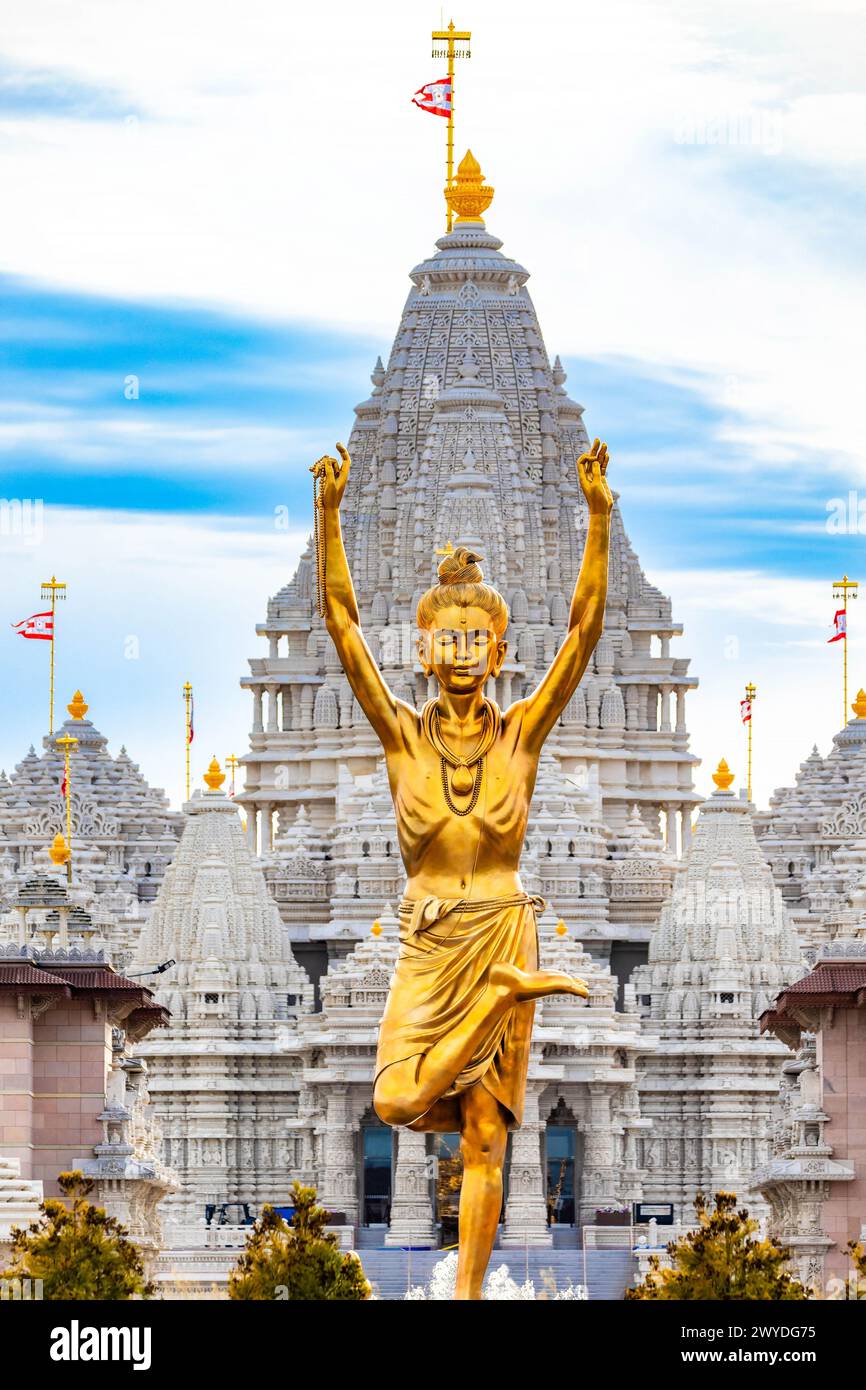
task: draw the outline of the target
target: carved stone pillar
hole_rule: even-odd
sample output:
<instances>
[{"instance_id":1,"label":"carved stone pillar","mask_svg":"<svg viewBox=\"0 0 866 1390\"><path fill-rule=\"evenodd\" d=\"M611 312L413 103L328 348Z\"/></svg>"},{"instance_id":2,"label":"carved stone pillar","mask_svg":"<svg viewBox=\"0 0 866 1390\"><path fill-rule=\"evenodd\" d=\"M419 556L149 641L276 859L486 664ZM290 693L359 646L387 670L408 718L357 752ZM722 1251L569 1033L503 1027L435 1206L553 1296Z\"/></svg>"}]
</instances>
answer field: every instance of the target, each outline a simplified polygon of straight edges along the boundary
<instances>
[{"instance_id":1,"label":"carved stone pillar","mask_svg":"<svg viewBox=\"0 0 866 1390\"><path fill-rule=\"evenodd\" d=\"M267 732L271 733L275 733L279 731L278 715L278 701L279 687L276 685L267 685L268 703Z\"/></svg>"},{"instance_id":2,"label":"carved stone pillar","mask_svg":"<svg viewBox=\"0 0 866 1390\"><path fill-rule=\"evenodd\" d=\"M500 1240L502 1246L515 1246L550 1247L553 1242L552 1232L548 1225L542 1155L542 1125L539 1117L538 1090L527 1087L523 1124L513 1133L507 1188L507 1198L504 1224Z\"/></svg>"},{"instance_id":3,"label":"carved stone pillar","mask_svg":"<svg viewBox=\"0 0 866 1390\"><path fill-rule=\"evenodd\" d=\"M686 687L681 686L676 688L676 734L686 734L685 707Z\"/></svg>"},{"instance_id":4,"label":"carved stone pillar","mask_svg":"<svg viewBox=\"0 0 866 1390\"><path fill-rule=\"evenodd\" d=\"M339 708L339 725L343 730L351 727L351 720L353 693L346 679L342 679L339 685L337 693Z\"/></svg>"},{"instance_id":5,"label":"carved stone pillar","mask_svg":"<svg viewBox=\"0 0 866 1390\"><path fill-rule=\"evenodd\" d=\"M684 858L687 854L691 844L692 835L691 806L683 806L681 813L681 851Z\"/></svg>"},{"instance_id":6,"label":"carved stone pillar","mask_svg":"<svg viewBox=\"0 0 866 1390\"><path fill-rule=\"evenodd\" d=\"M678 855L677 827L677 807L667 803L664 807L666 822L666 847L671 854Z\"/></svg>"},{"instance_id":7,"label":"carved stone pillar","mask_svg":"<svg viewBox=\"0 0 866 1390\"><path fill-rule=\"evenodd\" d=\"M650 688L644 684L638 686L639 716L638 729L645 730L655 727L655 721L650 725Z\"/></svg>"},{"instance_id":8,"label":"carved stone pillar","mask_svg":"<svg viewBox=\"0 0 866 1390\"><path fill-rule=\"evenodd\" d=\"M248 847L253 855L257 854L258 809L252 805L246 808L247 820L246 831Z\"/></svg>"},{"instance_id":9,"label":"carved stone pillar","mask_svg":"<svg viewBox=\"0 0 866 1390\"><path fill-rule=\"evenodd\" d=\"M581 1188L580 1225L594 1224L596 1208L616 1204L619 1199L619 1175L616 1169L611 1117L611 1087L590 1084L590 1108L585 1133L583 1176Z\"/></svg>"},{"instance_id":10,"label":"carved stone pillar","mask_svg":"<svg viewBox=\"0 0 866 1390\"><path fill-rule=\"evenodd\" d=\"M295 726L295 716L294 712L295 700L295 688L285 684L282 688L281 711L282 716L281 727L283 732L290 732Z\"/></svg>"},{"instance_id":11,"label":"carved stone pillar","mask_svg":"<svg viewBox=\"0 0 866 1390\"><path fill-rule=\"evenodd\" d=\"M435 1243L434 1217L431 1198L431 1187L425 1135L400 1127L397 1131L397 1154L389 1229L384 1242L386 1246L417 1246L432 1247Z\"/></svg>"},{"instance_id":12,"label":"carved stone pillar","mask_svg":"<svg viewBox=\"0 0 866 1390\"><path fill-rule=\"evenodd\" d=\"M670 706L670 699L672 688L669 684L660 686L660 708L661 716L659 728L661 732L671 733Z\"/></svg>"},{"instance_id":13,"label":"carved stone pillar","mask_svg":"<svg viewBox=\"0 0 866 1390\"><path fill-rule=\"evenodd\" d=\"M263 732L263 691L261 686L252 687L254 702L253 729L254 734Z\"/></svg>"},{"instance_id":14,"label":"carved stone pillar","mask_svg":"<svg viewBox=\"0 0 866 1390\"><path fill-rule=\"evenodd\" d=\"M322 1160L320 1173L318 1197L320 1204L332 1211L345 1213L349 1224L356 1224L358 1215L357 1170L355 1148L355 1131L352 1123L348 1086L333 1086L328 1088L328 1096L325 1122L322 1128Z\"/></svg>"},{"instance_id":15,"label":"carved stone pillar","mask_svg":"<svg viewBox=\"0 0 866 1390\"><path fill-rule=\"evenodd\" d=\"M268 634L269 646L269 659L277 659L279 655L279 647L278 649L279 638L278 634L272 633Z\"/></svg>"},{"instance_id":16,"label":"carved stone pillar","mask_svg":"<svg viewBox=\"0 0 866 1390\"><path fill-rule=\"evenodd\" d=\"M638 691L634 685L625 687L626 721L627 729L632 730L637 730L640 726L640 703Z\"/></svg>"},{"instance_id":17,"label":"carved stone pillar","mask_svg":"<svg viewBox=\"0 0 866 1390\"><path fill-rule=\"evenodd\" d=\"M303 731L308 731L313 729L313 712L315 696L312 685L304 684L301 694L301 717L300 726Z\"/></svg>"},{"instance_id":18,"label":"carved stone pillar","mask_svg":"<svg viewBox=\"0 0 866 1390\"><path fill-rule=\"evenodd\" d=\"M261 831L261 850L262 854L269 853L273 847L273 805L270 803L264 803L261 807L262 826Z\"/></svg>"}]
</instances>

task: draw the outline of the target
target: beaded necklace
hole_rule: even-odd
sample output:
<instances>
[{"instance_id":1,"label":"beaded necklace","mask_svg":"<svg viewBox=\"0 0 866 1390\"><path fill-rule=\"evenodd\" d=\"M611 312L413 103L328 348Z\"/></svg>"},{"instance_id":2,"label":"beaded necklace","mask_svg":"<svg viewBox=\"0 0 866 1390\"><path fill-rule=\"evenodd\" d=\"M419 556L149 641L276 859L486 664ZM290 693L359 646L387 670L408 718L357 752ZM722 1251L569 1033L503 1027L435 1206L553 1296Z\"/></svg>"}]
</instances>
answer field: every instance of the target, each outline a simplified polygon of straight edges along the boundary
<instances>
[{"instance_id":1,"label":"beaded necklace","mask_svg":"<svg viewBox=\"0 0 866 1390\"><path fill-rule=\"evenodd\" d=\"M458 816L468 815L477 803L482 783L486 755L500 732L501 724L501 712L494 702L484 699L482 712L484 725L478 744L468 758L457 755L445 743L441 735L438 702L435 698L425 704L421 712L422 730L435 751L439 754L443 791L448 809ZM463 797L471 794L471 799L465 808L457 808L452 799L452 793Z\"/></svg>"}]
</instances>

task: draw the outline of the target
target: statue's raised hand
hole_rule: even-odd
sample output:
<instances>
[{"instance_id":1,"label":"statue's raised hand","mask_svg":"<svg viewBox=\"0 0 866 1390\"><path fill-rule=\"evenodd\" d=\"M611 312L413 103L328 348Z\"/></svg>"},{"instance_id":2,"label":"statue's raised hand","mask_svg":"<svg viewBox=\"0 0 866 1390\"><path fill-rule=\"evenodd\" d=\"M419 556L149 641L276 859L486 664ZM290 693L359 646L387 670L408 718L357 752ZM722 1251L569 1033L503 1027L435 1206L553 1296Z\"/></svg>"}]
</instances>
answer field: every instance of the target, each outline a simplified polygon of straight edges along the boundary
<instances>
[{"instance_id":1,"label":"statue's raised hand","mask_svg":"<svg viewBox=\"0 0 866 1390\"><path fill-rule=\"evenodd\" d=\"M348 450L338 442L336 446L341 461L329 456L322 456L310 469L317 483L321 478L322 482L319 494L324 511L338 512L348 480L351 463Z\"/></svg>"},{"instance_id":2,"label":"statue's raised hand","mask_svg":"<svg viewBox=\"0 0 866 1390\"><path fill-rule=\"evenodd\" d=\"M578 477L590 512L608 516L613 506L613 497L606 478L608 459L607 446L596 438L590 450L581 455L577 462Z\"/></svg>"}]
</instances>

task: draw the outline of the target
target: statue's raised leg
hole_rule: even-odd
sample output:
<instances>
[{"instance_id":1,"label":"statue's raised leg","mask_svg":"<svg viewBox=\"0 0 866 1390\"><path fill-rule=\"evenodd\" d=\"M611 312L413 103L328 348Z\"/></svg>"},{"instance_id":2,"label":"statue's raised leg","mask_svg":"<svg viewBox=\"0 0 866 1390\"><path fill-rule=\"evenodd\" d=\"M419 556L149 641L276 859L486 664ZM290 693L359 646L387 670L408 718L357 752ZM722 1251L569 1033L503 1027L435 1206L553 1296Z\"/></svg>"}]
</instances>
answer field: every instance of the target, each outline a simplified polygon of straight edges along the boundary
<instances>
[{"instance_id":1,"label":"statue's raised leg","mask_svg":"<svg viewBox=\"0 0 866 1390\"><path fill-rule=\"evenodd\" d=\"M497 961L489 969L485 988L476 1003L453 1030L434 1044L425 1054L388 1065L377 1077L374 1092L374 1107L380 1119L388 1125L409 1125L416 1121L446 1093L473 1056L477 1046L495 1022L517 1004L556 993L566 993L586 998L588 988L583 981L565 974L541 971L523 971L507 963Z\"/></svg>"}]
</instances>

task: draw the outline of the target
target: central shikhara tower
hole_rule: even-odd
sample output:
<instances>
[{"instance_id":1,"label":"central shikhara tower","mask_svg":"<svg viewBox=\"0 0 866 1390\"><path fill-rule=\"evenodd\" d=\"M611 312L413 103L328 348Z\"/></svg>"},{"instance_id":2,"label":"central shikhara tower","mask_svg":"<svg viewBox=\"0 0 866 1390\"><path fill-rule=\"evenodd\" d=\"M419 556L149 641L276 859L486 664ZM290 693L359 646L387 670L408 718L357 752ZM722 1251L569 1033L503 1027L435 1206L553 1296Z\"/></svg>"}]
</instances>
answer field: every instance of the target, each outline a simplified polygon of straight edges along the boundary
<instances>
[{"instance_id":1,"label":"central shikhara tower","mask_svg":"<svg viewBox=\"0 0 866 1390\"><path fill-rule=\"evenodd\" d=\"M485 556L485 573L510 603L509 656L491 694L504 707L536 684L566 632L569 595L579 569L587 521L574 464L588 442L581 406L568 396L561 361L548 358L523 266L502 254L502 245L478 216L464 218L410 274L412 285L386 368L379 359L372 374L373 394L358 406L349 444L354 469L341 516L365 633L373 636L386 681L401 697L418 706L429 696L413 642L417 598L434 580L434 551L446 544L471 544ZM579 922L582 939L623 974L641 957L668 877L658 855L614 882L614 863L630 854L644 826L654 839L662 829L670 853L688 846L695 795L685 718L685 694L698 683L669 645L682 628L672 618L670 601L647 580L614 508L606 627L592 664L545 753L528 837L524 878L566 917ZM291 581L271 599L257 632L268 641L268 654L252 659L243 683L253 694L253 721L243 794L251 847L259 847L296 955L315 978L369 930L370 921L401 894L403 876L378 744L354 698L315 608L314 558L308 546ZM485 208L492 196L471 153L459 167L458 190Z\"/></svg>"}]
</instances>

